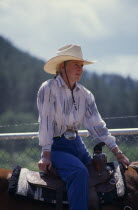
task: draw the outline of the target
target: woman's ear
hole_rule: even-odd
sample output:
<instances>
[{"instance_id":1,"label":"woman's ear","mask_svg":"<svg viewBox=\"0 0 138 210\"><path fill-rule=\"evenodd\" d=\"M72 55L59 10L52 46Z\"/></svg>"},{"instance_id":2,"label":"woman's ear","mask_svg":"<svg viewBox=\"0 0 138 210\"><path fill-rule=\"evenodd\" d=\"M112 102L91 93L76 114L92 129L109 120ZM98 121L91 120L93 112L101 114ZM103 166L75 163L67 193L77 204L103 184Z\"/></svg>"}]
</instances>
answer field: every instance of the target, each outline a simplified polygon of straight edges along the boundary
<instances>
[{"instance_id":1,"label":"woman's ear","mask_svg":"<svg viewBox=\"0 0 138 210\"><path fill-rule=\"evenodd\" d=\"M64 62L62 62L59 66L61 70L64 70Z\"/></svg>"}]
</instances>

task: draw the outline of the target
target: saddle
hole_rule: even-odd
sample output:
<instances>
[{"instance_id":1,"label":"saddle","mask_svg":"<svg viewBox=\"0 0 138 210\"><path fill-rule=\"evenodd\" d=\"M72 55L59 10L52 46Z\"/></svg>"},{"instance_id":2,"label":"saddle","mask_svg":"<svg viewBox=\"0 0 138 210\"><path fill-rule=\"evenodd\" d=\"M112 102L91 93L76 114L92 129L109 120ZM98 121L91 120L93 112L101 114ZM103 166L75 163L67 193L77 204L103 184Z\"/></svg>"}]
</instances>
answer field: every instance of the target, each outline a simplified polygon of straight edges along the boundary
<instances>
[{"instance_id":1,"label":"saddle","mask_svg":"<svg viewBox=\"0 0 138 210\"><path fill-rule=\"evenodd\" d=\"M102 153L102 147L106 144L102 142L101 142L94 147L94 152L93 159L89 162L87 166L90 176L90 209L93 208L91 209L99 210L99 206L104 204L111 203L113 202L121 199L126 195L125 182L123 174L123 170L122 165L121 165L116 161L108 163L107 162L107 157L105 153Z\"/></svg>"},{"instance_id":2,"label":"saddle","mask_svg":"<svg viewBox=\"0 0 138 210\"><path fill-rule=\"evenodd\" d=\"M125 185L123 180L122 173L120 169L120 165L116 162L107 163L107 157L105 153L102 153L102 147L106 144L102 142L101 142L95 146L94 149L93 159L87 164L87 168L89 172L90 176L90 203L92 204L92 208L95 209L99 209L99 199L101 203L105 203L110 201L117 198L122 198L125 194ZM56 195L56 199L55 203L57 204L57 208L55 209L62 209L62 203L68 204L67 198L66 189L64 182L61 180L56 171L53 167L48 175L43 172L39 172L29 171L27 174L27 181L33 185L52 190ZM111 192L113 192L112 195L112 199L111 196Z\"/></svg>"},{"instance_id":3,"label":"saddle","mask_svg":"<svg viewBox=\"0 0 138 210\"><path fill-rule=\"evenodd\" d=\"M56 205L56 210L61 210L62 208L62 204L68 204L67 197L66 188L64 183L58 175L55 169L53 168L52 168L49 174L43 173L45 172L40 172L28 171L27 176L27 181L32 185L33 185L38 188L36 189L41 189L42 191L41 195L39 194L40 197L43 197L44 200L46 195L47 199L46 201L50 203L55 203ZM38 199L39 201L39 196Z\"/></svg>"},{"instance_id":4,"label":"saddle","mask_svg":"<svg viewBox=\"0 0 138 210\"><path fill-rule=\"evenodd\" d=\"M31 171L25 168L18 167L20 172L17 174L17 168L14 170L11 179L9 186L9 192L13 194L29 197L29 198L45 202L52 203L56 204L56 210L61 210L63 204L68 204L68 202L65 184L60 178L57 173L53 167L49 174L45 174L44 172L39 172ZM125 186L121 172L118 162L107 163L107 157L105 153L102 153L102 148L104 145L103 141L94 147L94 151L93 158L87 165L88 170L90 175L90 202L94 206L90 206L94 209L99 209L99 203L105 203L110 201L118 197L123 197L125 193ZM18 180L18 184L14 184L14 188L11 180L15 180L15 175Z\"/></svg>"}]
</instances>

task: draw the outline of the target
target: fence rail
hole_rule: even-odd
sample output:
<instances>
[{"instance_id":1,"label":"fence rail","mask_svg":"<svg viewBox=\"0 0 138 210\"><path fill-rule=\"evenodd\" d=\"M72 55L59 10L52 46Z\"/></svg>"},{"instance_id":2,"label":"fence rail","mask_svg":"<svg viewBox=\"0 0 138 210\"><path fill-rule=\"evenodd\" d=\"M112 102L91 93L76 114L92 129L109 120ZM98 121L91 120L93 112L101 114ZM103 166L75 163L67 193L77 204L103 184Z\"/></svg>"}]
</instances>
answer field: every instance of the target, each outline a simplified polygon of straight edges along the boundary
<instances>
[{"instance_id":1,"label":"fence rail","mask_svg":"<svg viewBox=\"0 0 138 210\"><path fill-rule=\"evenodd\" d=\"M38 138L38 132L28 132L26 133L6 133L0 134L0 140L9 139L23 139L34 138ZM109 133L110 131L113 136L128 135L138 135L138 128L125 128L123 129L109 129ZM78 132L80 136L87 136L87 137L89 136L89 132L86 130L79 130Z\"/></svg>"}]
</instances>

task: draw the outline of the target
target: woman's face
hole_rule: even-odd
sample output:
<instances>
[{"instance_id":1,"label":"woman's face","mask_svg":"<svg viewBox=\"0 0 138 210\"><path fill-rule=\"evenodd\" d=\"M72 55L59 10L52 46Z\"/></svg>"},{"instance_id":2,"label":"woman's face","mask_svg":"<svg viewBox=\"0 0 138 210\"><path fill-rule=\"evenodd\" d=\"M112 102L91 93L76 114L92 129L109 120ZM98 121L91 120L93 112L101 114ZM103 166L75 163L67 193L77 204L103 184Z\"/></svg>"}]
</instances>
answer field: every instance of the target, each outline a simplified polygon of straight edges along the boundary
<instances>
[{"instance_id":1,"label":"woman's face","mask_svg":"<svg viewBox=\"0 0 138 210\"><path fill-rule=\"evenodd\" d=\"M65 66L64 67L64 72L66 68L66 71L68 78L71 83L74 83L80 80L83 72L83 61L71 60L72 61L67 61Z\"/></svg>"}]
</instances>

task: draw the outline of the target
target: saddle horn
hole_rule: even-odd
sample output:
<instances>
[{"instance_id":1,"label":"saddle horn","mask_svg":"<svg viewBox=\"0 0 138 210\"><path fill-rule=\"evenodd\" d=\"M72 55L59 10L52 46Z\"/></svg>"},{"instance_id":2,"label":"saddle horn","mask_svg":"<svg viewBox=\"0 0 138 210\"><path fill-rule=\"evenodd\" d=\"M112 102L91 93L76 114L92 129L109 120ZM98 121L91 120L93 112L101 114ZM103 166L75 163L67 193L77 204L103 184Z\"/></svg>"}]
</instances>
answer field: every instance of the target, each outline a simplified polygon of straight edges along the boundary
<instances>
[{"instance_id":1,"label":"saddle horn","mask_svg":"<svg viewBox=\"0 0 138 210\"><path fill-rule=\"evenodd\" d=\"M102 147L106 145L105 144L104 142L101 142L99 143L95 146L93 150L94 150L93 159L94 166L97 172L98 176L102 176L102 173L105 167L106 167L107 161L107 157L105 153L102 153Z\"/></svg>"},{"instance_id":2,"label":"saddle horn","mask_svg":"<svg viewBox=\"0 0 138 210\"><path fill-rule=\"evenodd\" d=\"M93 150L95 154L96 153L102 153L102 147L106 145L105 144L104 142L99 142L101 143L96 144Z\"/></svg>"}]
</instances>

